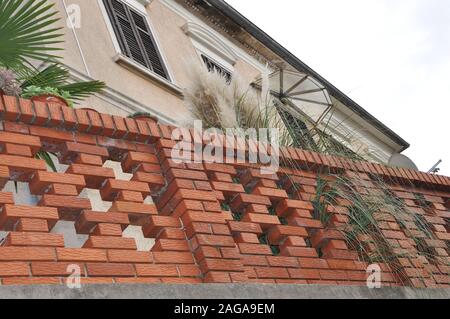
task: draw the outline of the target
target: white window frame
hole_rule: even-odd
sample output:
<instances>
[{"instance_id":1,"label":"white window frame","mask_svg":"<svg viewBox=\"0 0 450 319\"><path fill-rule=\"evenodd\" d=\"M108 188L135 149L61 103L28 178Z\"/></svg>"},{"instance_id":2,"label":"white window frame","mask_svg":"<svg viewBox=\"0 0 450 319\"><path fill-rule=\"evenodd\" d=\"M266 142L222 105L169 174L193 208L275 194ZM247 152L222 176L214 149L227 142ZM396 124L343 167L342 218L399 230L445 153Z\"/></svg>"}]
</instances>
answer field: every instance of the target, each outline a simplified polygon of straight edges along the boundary
<instances>
[{"instance_id":1,"label":"white window frame","mask_svg":"<svg viewBox=\"0 0 450 319\"><path fill-rule=\"evenodd\" d=\"M170 68L157 36L155 29L149 17L146 7L151 1L147 0L119 0L142 14L146 21L155 42L156 50L158 50L160 56L167 73L167 79L157 74L144 66L142 66L138 63L125 55L122 51L111 21L107 12L107 10L102 0L97 0L110 35L116 53L113 59L116 63L122 64L126 67L154 80L164 85L179 95L183 95L183 91L175 82L172 70Z\"/></svg>"}]
</instances>

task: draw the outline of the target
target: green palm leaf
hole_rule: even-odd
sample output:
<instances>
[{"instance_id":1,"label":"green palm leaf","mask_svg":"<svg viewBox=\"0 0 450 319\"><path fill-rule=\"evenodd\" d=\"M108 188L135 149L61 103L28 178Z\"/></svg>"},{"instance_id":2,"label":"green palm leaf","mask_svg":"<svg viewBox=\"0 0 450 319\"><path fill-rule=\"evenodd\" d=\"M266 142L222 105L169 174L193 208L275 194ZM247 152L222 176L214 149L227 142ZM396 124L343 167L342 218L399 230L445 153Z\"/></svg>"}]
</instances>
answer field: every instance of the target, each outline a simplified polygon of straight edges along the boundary
<instances>
[{"instance_id":1,"label":"green palm leaf","mask_svg":"<svg viewBox=\"0 0 450 319\"><path fill-rule=\"evenodd\" d=\"M100 81L87 81L85 82L78 82L60 86L56 87L60 90L68 92L73 100L82 100L94 94L102 91L106 86L104 82Z\"/></svg>"},{"instance_id":2,"label":"green palm leaf","mask_svg":"<svg viewBox=\"0 0 450 319\"><path fill-rule=\"evenodd\" d=\"M63 34L58 32L63 28L54 27L54 23L60 19L56 17L57 11L53 10L54 5L45 0L0 0L0 65L11 68L16 68L19 66L28 64L27 59L33 59L44 61L53 60L58 57L51 53L62 49L53 45L63 42L61 37Z\"/></svg>"},{"instance_id":3,"label":"green palm leaf","mask_svg":"<svg viewBox=\"0 0 450 319\"><path fill-rule=\"evenodd\" d=\"M30 86L49 87L53 87L57 88L66 85L69 75L69 71L57 64L53 64L40 71L33 69L29 69L23 77L24 80L21 85L22 89L24 89Z\"/></svg>"},{"instance_id":4,"label":"green palm leaf","mask_svg":"<svg viewBox=\"0 0 450 319\"><path fill-rule=\"evenodd\" d=\"M26 68L28 71L24 74L23 79L22 89L32 86L45 87L52 87L58 90L67 92L70 96L71 100L79 101L103 90L106 86L104 82L98 81L89 81L73 83L69 83L70 76L69 71L59 64L53 64L41 71L38 71L30 68Z\"/></svg>"}]
</instances>

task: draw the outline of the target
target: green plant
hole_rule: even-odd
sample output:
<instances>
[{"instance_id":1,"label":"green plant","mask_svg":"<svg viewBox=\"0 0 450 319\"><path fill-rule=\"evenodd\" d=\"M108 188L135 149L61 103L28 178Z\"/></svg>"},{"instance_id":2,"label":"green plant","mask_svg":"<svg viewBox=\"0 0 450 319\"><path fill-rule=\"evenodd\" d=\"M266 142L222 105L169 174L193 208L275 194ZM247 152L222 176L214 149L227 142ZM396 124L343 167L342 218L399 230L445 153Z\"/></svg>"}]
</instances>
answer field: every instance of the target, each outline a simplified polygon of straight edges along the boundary
<instances>
[{"instance_id":1,"label":"green plant","mask_svg":"<svg viewBox=\"0 0 450 319\"><path fill-rule=\"evenodd\" d=\"M36 153L35 158L38 159L44 160L49 167L51 168L53 172L57 172L56 166L53 161L50 155L52 155L56 156L56 154L45 151L40 151Z\"/></svg>"},{"instance_id":2,"label":"green plant","mask_svg":"<svg viewBox=\"0 0 450 319\"><path fill-rule=\"evenodd\" d=\"M58 57L50 53L62 49L54 45L62 42L62 34L59 27L54 27L55 22L59 20L56 16L58 12L53 10L54 5L44 0L31 0L27 1L19 0L0 0L0 66L15 70L19 70L24 66L29 64L28 59L43 61L53 60Z\"/></svg>"},{"instance_id":3,"label":"green plant","mask_svg":"<svg viewBox=\"0 0 450 319\"><path fill-rule=\"evenodd\" d=\"M24 98L30 98L40 96L44 96L49 95L58 97L62 99L67 102L67 104L71 107L73 107L73 102L72 97L70 93L66 91L51 87L43 87L33 86L29 86L27 87L26 87L21 95Z\"/></svg>"},{"instance_id":4,"label":"green plant","mask_svg":"<svg viewBox=\"0 0 450 319\"><path fill-rule=\"evenodd\" d=\"M128 118L134 118L144 116L149 117L153 117L153 115L147 112L136 112L128 116Z\"/></svg>"},{"instance_id":5,"label":"green plant","mask_svg":"<svg viewBox=\"0 0 450 319\"><path fill-rule=\"evenodd\" d=\"M50 88L57 90L60 94L63 93L68 96L70 102L80 101L96 93L100 93L106 86L104 82L100 81L89 81L70 83L70 75L68 70L58 64L52 64L41 71L37 71L33 69L28 69L27 73L24 77L21 86L24 91L31 87Z\"/></svg>"}]
</instances>

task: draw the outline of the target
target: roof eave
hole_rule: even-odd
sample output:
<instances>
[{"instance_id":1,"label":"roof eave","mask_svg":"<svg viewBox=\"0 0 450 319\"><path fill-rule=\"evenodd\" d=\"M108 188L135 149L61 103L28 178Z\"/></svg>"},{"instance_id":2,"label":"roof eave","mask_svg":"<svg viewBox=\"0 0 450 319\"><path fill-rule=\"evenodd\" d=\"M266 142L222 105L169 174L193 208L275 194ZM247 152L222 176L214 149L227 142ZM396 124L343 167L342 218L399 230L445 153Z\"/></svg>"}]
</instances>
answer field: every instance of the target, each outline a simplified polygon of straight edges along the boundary
<instances>
[{"instance_id":1,"label":"roof eave","mask_svg":"<svg viewBox=\"0 0 450 319\"><path fill-rule=\"evenodd\" d=\"M400 152L402 152L410 147L410 144L393 131L358 104L298 58L250 21L231 6L222 0L208 0L207 2L215 8L220 11L256 39L292 66L298 70L312 75L324 85L329 90L330 94L347 106L354 112L374 126L381 132L386 135L401 147Z\"/></svg>"}]
</instances>

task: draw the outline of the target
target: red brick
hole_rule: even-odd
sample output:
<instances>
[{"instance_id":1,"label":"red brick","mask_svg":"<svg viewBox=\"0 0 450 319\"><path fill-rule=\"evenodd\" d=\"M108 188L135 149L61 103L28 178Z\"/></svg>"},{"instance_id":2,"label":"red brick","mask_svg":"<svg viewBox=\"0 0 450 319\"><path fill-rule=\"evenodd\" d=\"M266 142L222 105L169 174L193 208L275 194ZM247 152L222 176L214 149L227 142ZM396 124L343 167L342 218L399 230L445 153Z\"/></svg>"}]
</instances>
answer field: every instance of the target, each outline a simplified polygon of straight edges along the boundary
<instances>
[{"instance_id":1,"label":"red brick","mask_svg":"<svg viewBox=\"0 0 450 319\"><path fill-rule=\"evenodd\" d=\"M40 102L34 101L36 102L33 102L36 116L35 120L33 124L39 126L46 126L49 121L50 116L49 113L46 103Z\"/></svg>"},{"instance_id":2,"label":"red brick","mask_svg":"<svg viewBox=\"0 0 450 319\"><path fill-rule=\"evenodd\" d=\"M268 215L256 214L245 214L243 218L242 217L242 221L246 222L255 223L259 224L263 230L265 230L275 225L280 225L281 223L278 218L277 216Z\"/></svg>"},{"instance_id":3,"label":"red brick","mask_svg":"<svg viewBox=\"0 0 450 319\"><path fill-rule=\"evenodd\" d=\"M23 99L19 99L20 108L21 114L19 120L21 122L28 124L32 124L34 121L35 116L33 106L31 101L29 100Z\"/></svg>"},{"instance_id":4,"label":"red brick","mask_svg":"<svg viewBox=\"0 0 450 319\"><path fill-rule=\"evenodd\" d=\"M272 253L270 248L268 245L258 244L248 244L240 243L242 244L238 244L239 249L242 254L257 255L271 255Z\"/></svg>"},{"instance_id":5,"label":"red brick","mask_svg":"<svg viewBox=\"0 0 450 319\"><path fill-rule=\"evenodd\" d=\"M107 201L111 201L115 199L119 191L126 190L132 191L139 192L143 194L143 196L147 196L150 194L150 190L148 184L140 182L132 181L127 181L112 179L108 179L104 185L100 190L102 198Z\"/></svg>"},{"instance_id":6,"label":"red brick","mask_svg":"<svg viewBox=\"0 0 450 319\"><path fill-rule=\"evenodd\" d=\"M63 125L65 129L70 130L74 129L76 126L78 121L76 117L76 114L74 109L69 107L64 107L60 110L62 110L62 114L64 119L64 123Z\"/></svg>"},{"instance_id":7,"label":"red brick","mask_svg":"<svg viewBox=\"0 0 450 319\"><path fill-rule=\"evenodd\" d=\"M258 244L259 242L258 236L256 234L248 233L238 233L238 234L234 236L236 243L243 243Z\"/></svg>"},{"instance_id":8,"label":"red brick","mask_svg":"<svg viewBox=\"0 0 450 319\"><path fill-rule=\"evenodd\" d=\"M91 209L91 204L89 199L81 198L73 196L66 196L52 195L46 194L42 196L41 200L38 205L57 208L59 213L60 219L72 221L76 219L81 211Z\"/></svg>"},{"instance_id":9,"label":"red brick","mask_svg":"<svg viewBox=\"0 0 450 319\"><path fill-rule=\"evenodd\" d=\"M236 195L236 193L245 193L245 191L242 185L238 184L219 182L213 182L211 183L213 188L218 191L222 191L226 196L232 195Z\"/></svg>"},{"instance_id":10,"label":"red brick","mask_svg":"<svg viewBox=\"0 0 450 319\"><path fill-rule=\"evenodd\" d=\"M187 226L194 222L206 222L213 223L226 224L225 214L216 213L198 212L192 211L188 211L182 216L183 226Z\"/></svg>"},{"instance_id":11,"label":"red brick","mask_svg":"<svg viewBox=\"0 0 450 319\"><path fill-rule=\"evenodd\" d=\"M320 279L321 277L319 271L320 270L312 269L288 269L289 274L291 278L302 279Z\"/></svg>"},{"instance_id":12,"label":"red brick","mask_svg":"<svg viewBox=\"0 0 450 319\"><path fill-rule=\"evenodd\" d=\"M239 195L235 197L231 204L233 210L237 212L237 211L241 211L244 208L250 204L255 204L262 205L271 206L271 203L268 197L263 196L247 194L239 194Z\"/></svg>"},{"instance_id":13,"label":"red brick","mask_svg":"<svg viewBox=\"0 0 450 319\"><path fill-rule=\"evenodd\" d=\"M115 201L109 211L114 212L124 213L128 215L131 225L142 226L148 222L148 218L152 215L156 215L157 213L156 207L154 205L129 202Z\"/></svg>"},{"instance_id":14,"label":"red brick","mask_svg":"<svg viewBox=\"0 0 450 319\"><path fill-rule=\"evenodd\" d=\"M3 130L7 132L19 133L20 134L29 135L29 126L24 124L12 122L5 121L3 124Z\"/></svg>"},{"instance_id":15,"label":"red brick","mask_svg":"<svg viewBox=\"0 0 450 319\"><path fill-rule=\"evenodd\" d=\"M321 269L325 269L329 268L328 265L327 261L325 259L313 258L305 258L301 257L297 260L299 260L299 264L301 268Z\"/></svg>"},{"instance_id":16,"label":"red brick","mask_svg":"<svg viewBox=\"0 0 450 319\"><path fill-rule=\"evenodd\" d=\"M199 245L204 246L211 246L218 247L216 246L225 247L235 247L235 243L232 237L230 236L222 236L212 235L198 234L196 237L197 240Z\"/></svg>"},{"instance_id":17,"label":"red brick","mask_svg":"<svg viewBox=\"0 0 450 319\"><path fill-rule=\"evenodd\" d=\"M79 143L69 142L63 143L64 147L62 151L63 156L66 162L73 158L74 160L78 155L79 153L83 153L91 155L96 155L102 157L103 160L109 157L108 151L106 148L98 146Z\"/></svg>"},{"instance_id":18,"label":"red brick","mask_svg":"<svg viewBox=\"0 0 450 319\"><path fill-rule=\"evenodd\" d=\"M348 278L348 276L346 272L345 271L327 270L319 270L320 274L320 277L325 280L347 280Z\"/></svg>"},{"instance_id":19,"label":"red brick","mask_svg":"<svg viewBox=\"0 0 450 319\"><path fill-rule=\"evenodd\" d=\"M107 258L106 251L99 249L90 249L84 248L80 249L70 248L56 248L57 257L58 261L79 261L102 262L106 262Z\"/></svg>"},{"instance_id":20,"label":"red brick","mask_svg":"<svg viewBox=\"0 0 450 319\"><path fill-rule=\"evenodd\" d=\"M108 250L107 254L108 256L108 261L116 263L116 262L123 263L153 263L154 260L151 252L134 251L116 250Z\"/></svg>"},{"instance_id":21,"label":"red brick","mask_svg":"<svg viewBox=\"0 0 450 319\"><path fill-rule=\"evenodd\" d=\"M314 209L311 203L303 201L286 199L282 201L277 205L276 209L277 215L282 216L287 216L291 213L296 209L306 210L311 211Z\"/></svg>"},{"instance_id":22,"label":"red brick","mask_svg":"<svg viewBox=\"0 0 450 319\"><path fill-rule=\"evenodd\" d=\"M238 260L213 259L204 259L204 260L200 262L200 267L203 273L206 273L210 271L229 271L238 272L243 271L243 267L242 263Z\"/></svg>"},{"instance_id":23,"label":"red brick","mask_svg":"<svg viewBox=\"0 0 450 319\"><path fill-rule=\"evenodd\" d=\"M122 168L124 172L129 173L133 172L136 168L144 163L151 164L159 164L158 158L153 154L144 153L136 152L128 152L126 156L124 161L122 163Z\"/></svg>"},{"instance_id":24,"label":"red brick","mask_svg":"<svg viewBox=\"0 0 450 319\"><path fill-rule=\"evenodd\" d=\"M74 163L79 164L90 165L99 166L103 166L103 161L101 157L99 156L80 153L77 158L76 158Z\"/></svg>"},{"instance_id":25,"label":"red brick","mask_svg":"<svg viewBox=\"0 0 450 319\"><path fill-rule=\"evenodd\" d=\"M19 145L11 144L5 144L4 147L3 152L10 155L14 155L26 157L31 157L33 156L31 148L28 146Z\"/></svg>"},{"instance_id":26,"label":"red brick","mask_svg":"<svg viewBox=\"0 0 450 319\"><path fill-rule=\"evenodd\" d=\"M137 264L135 265L136 269L136 272L138 276L149 277L178 277L179 275L177 268L173 265L153 265L141 264Z\"/></svg>"},{"instance_id":27,"label":"red brick","mask_svg":"<svg viewBox=\"0 0 450 319\"><path fill-rule=\"evenodd\" d=\"M186 240L174 240L162 239L158 239L152 249L154 251L176 251L181 252L190 251L190 249Z\"/></svg>"},{"instance_id":28,"label":"red brick","mask_svg":"<svg viewBox=\"0 0 450 319\"><path fill-rule=\"evenodd\" d=\"M200 277L201 275L201 273L199 267L196 265L179 265L177 266L180 276L183 277Z\"/></svg>"},{"instance_id":29,"label":"red brick","mask_svg":"<svg viewBox=\"0 0 450 319\"><path fill-rule=\"evenodd\" d=\"M14 198L12 193L0 192L0 205L7 204L14 204Z\"/></svg>"},{"instance_id":30,"label":"red brick","mask_svg":"<svg viewBox=\"0 0 450 319\"><path fill-rule=\"evenodd\" d=\"M148 224L144 225L143 230L144 237L155 238L158 233L164 228L168 227L169 228L181 228L181 224L179 219L177 218L166 216L150 216L148 220Z\"/></svg>"},{"instance_id":31,"label":"red brick","mask_svg":"<svg viewBox=\"0 0 450 319\"><path fill-rule=\"evenodd\" d=\"M115 224L101 223L96 226L96 227L93 233L93 235L98 236L110 236L121 237L123 233L121 225Z\"/></svg>"},{"instance_id":32,"label":"red brick","mask_svg":"<svg viewBox=\"0 0 450 319\"><path fill-rule=\"evenodd\" d=\"M87 188L95 189L99 189L105 180L111 178L115 178L114 170L110 168L101 167L89 165L77 164L71 164L68 169L64 175L71 174L75 174L84 176L86 183Z\"/></svg>"},{"instance_id":33,"label":"red brick","mask_svg":"<svg viewBox=\"0 0 450 319\"><path fill-rule=\"evenodd\" d=\"M128 133L124 138L128 139L126 140L134 141L139 135L139 131L135 120L131 118L124 118L125 123L127 127Z\"/></svg>"},{"instance_id":34,"label":"red brick","mask_svg":"<svg viewBox=\"0 0 450 319\"><path fill-rule=\"evenodd\" d=\"M149 173L141 172L136 172L133 177L131 181L137 181L144 182L150 184L150 189L151 187L152 191L157 191L161 189L162 187L166 185L166 181L164 177L162 175Z\"/></svg>"},{"instance_id":35,"label":"red brick","mask_svg":"<svg viewBox=\"0 0 450 319\"><path fill-rule=\"evenodd\" d=\"M37 277L29 278L24 278L26 277L20 278L6 278L2 280L4 286L5 285L12 285L16 286L21 285L27 286L32 285L56 285L61 284L61 279L59 278L41 278Z\"/></svg>"},{"instance_id":36,"label":"red brick","mask_svg":"<svg viewBox=\"0 0 450 319\"><path fill-rule=\"evenodd\" d=\"M276 225L278 226L271 227L269 231L269 241L274 244L277 244L283 241L286 237L293 236L304 237L308 237L308 233L306 231L303 227L290 226L284 225Z\"/></svg>"},{"instance_id":37,"label":"red brick","mask_svg":"<svg viewBox=\"0 0 450 319\"><path fill-rule=\"evenodd\" d=\"M331 259L327 259L327 262L330 268L331 269L348 270L352 270L356 269L356 266L354 262L350 260L345 260Z\"/></svg>"},{"instance_id":38,"label":"red brick","mask_svg":"<svg viewBox=\"0 0 450 319\"><path fill-rule=\"evenodd\" d=\"M116 276L120 277L135 276L135 270L132 264L121 264L113 263L115 264L92 263L86 264L87 274L94 277L101 277Z\"/></svg>"},{"instance_id":39,"label":"red brick","mask_svg":"<svg viewBox=\"0 0 450 319\"><path fill-rule=\"evenodd\" d=\"M113 213L111 212L105 213L89 211L84 211L80 216L76 222L75 226L77 233L82 234L90 234L98 223L108 223L121 225L124 227L129 225L129 220L127 214L117 213Z\"/></svg>"},{"instance_id":40,"label":"red brick","mask_svg":"<svg viewBox=\"0 0 450 319\"><path fill-rule=\"evenodd\" d=\"M90 236L87 242L84 244L84 248L93 248L114 249L135 250L137 249L135 239L131 238L114 237L108 236Z\"/></svg>"},{"instance_id":41,"label":"red brick","mask_svg":"<svg viewBox=\"0 0 450 319\"><path fill-rule=\"evenodd\" d=\"M293 236L288 236L282 243L280 246L280 248L281 250L285 248L286 247L307 247L307 245L305 240L303 237Z\"/></svg>"},{"instance_id":42,"label":"red brick","mask_svg":"<svg viewBox=\"0 0 450 319\"><path fill-rule=\"evenodd\" d=\"M58 173L52 172L38 171L33 177L30 183L30 190L33 194L40 195L44 194L47 190L50 185L55 183L60 184L66 184L75 186L79 192L86 186L86 184L83 176L66 173Z\"/></svg>"},{"instance_id":43,"label":"red brick","mask_svg":"<svg viewBox=\"0 0 450 319\"><path fill-rule=\"evenodd\" d=\"M293 257L273 256L268 256L267 259L270 266L275 267L297 268L299 265L297 258Z\"/></svg>"},{"instance_id":44,"label":"red brick","mask_svg":"<svg viewBox=\"0 0 450 319\"><path fill-rule=\"evenodd\" d=\"M141 203L145 200L144 199L141 193L137 192L129 191L120 191L117 196L116 200L121 201L127 201Z\"/></svg>"},{"instance_id":45,"label":"red brick","mask_svg":"<svg viewBox=\"0 0 450 319\"><path fill-rule=\"evenodd\" d=\"M260 225L256 223L250 223L233 221L229 221L229 226L232 233L245 232L247 233L262 234L263 232Z\"/></svg>"},{"instance_id":46,"label":"red brick","mask_svg":"<svg viewBox=\"0 0 450 319\"><path fill-rule=\"evenodd\" d=\"M50 126L55 127L60 126L63 122L64 121L62 112L61 107L61 105L53 103L47 103L48 111L49 109L50 120L48 124Z\"/></svg>"},{"instance_id":47,"label":"red brick","mask_svg":"<svg viewBox=\"0 0 450 319\"><path fill-rule=\"evenodd\" d=\"M22 232L10 232L7 237L5 241L5 246L29 246L52 247L64 247L64 239L63 235L57 234L40 233Z\"/></svg>"},{"instance_id":48,"label":"red brick","mask_svg":"<svg viewBox=\"0 0 450 319\"><path fill-rule=\"evenodd\" d=\"M0 228L7 230L11 230L13 226L14 226L18 219L23 218L28 218L43 219L51 221L57 221L59 218L57 210L53 208L47 207L25 206L17 206L6 204L0 214Z\"/></svg>"},{"instance_id":49,"label":"red brick","mask_svg":"<svg viewBox=\"0 0 450 319\"><path fill-rule=\"evenodd\" d=\"M33 276L60 276L65 277L71 275L72 271L71 272L69 266L75 265L67 262L63 263L59 262L32 262L31 265L31 269ZM81 275L84 275L84 264L75 264L80 267Z\"/></svg>"},{"instance_id":50,"label":"red brick","mask_svg":"<svg viewBox=\"0 0 450 319\"><path fill-rule=\"evenodd\" d=\"M47 221L45 220L26 218L20 218L18 223L16 227L16 231L21 232L39 232L48 233L49 231L49 227Z\"/></svg>"},{"instance_id":51,"label":"red brick","mask_svg":"<svg viewBox=\"0 0 450 319\"><path fill-rule=\"evenodd\" d=\"M17 262L11 262L7 263L3 262L0 262L0 276L2 277L29 276L30 272L30 271L29 267L27 263Z\"/></svg>"},{"instance_id":52,"label":"red brick","mask_svg":"<svg viewBox=\"0 0 450 319\"><path fill-rule=\"evenodd\" d=\"M193 255L189 252L159 252L155 251L154 253L153 251L153 256L155 263L162 264L193 264L194 262Z\"/></svg>"},{"instance_id":53,"label":"red brick","mask_svg":"<svg viewBox=\"0 0 450 319\"><path fill-rule=\"evenodd\" d=\"M8 96L4 95L3 98L5 111L3 115L3 120L12 121L17 121L20 115L19 104L17 103L17 99L16 97Z\"/></svg>"},{"instance_id":54,"label":"red brick","mask_svg":"<svg viewBox=\"0 0 450 319\"><path fill-rule=\"evenodd\" d=\"M213 224L211 225L213 233L216 235L226 235L231 236L231 232L228 226L226 225L217 224Z\"/></svg>"},{"instance_id":55,"label":"red brick","mask_svg":"<svg viewBox=\"0 0 450 319\"><path fill-rule=\"evenodd\" d=\"M30 126L30 134L35 136L35 138L40 138L40 140L46 142L54 144L56 143L60 143L64 141L68 141L70 142L74 140L74 136L73 132L61 131L63 130L57 130L53 128L49 128L36 126Z\"/></svg>"},{"instance_id":56,"label":"red brick","mask_svg":"<svg viewBox=\"0 0 450 319\"><path fill-rule=\"evenodd\" d=\"M289 278L289 275L287 269L270 267L271 268L255 268L256 273L258 278L264 279L269 278Z\"/></svg>"},{"instance_id":57,"label":"red brick","mask_svg":"<svg viewBox=\"0 0 450 319\"><path fill-rule=\"evenodd\" d=\"M90 278L86 278L82 277L80 281L81 281L81 285L94 284L112 284L114 283L114 279L110 277L102 277Z\"/></svg>"},{"instance_id":58,"label":"red brick","mask_svg":"<svg viewBox=\"0 0 450 319\"><path fill-rule=\"evenodd\" d=\"M42 248L20 247L0 247L0 261L35 261L33 260L42 261L51 261L55 260L55 252L54 248Z\"/></svg>"},{"instance_id":59,"label":"red brick","mask_svg":"<svg viewBox=\"0 0 450 319\"><path fill-rule=\"evenodd\" d=\"M17 171L23 173L33 173L36 171L46 171L47 169L46 163L42 160L35 159L31 159L27 157L16 156L0 154L0 165L8 167L12 170Z\"/></svg>"},{"instance_id":60,"label":"red brick","mask_svg":"<svg viewBox=\"0 0 450 319\"><path fill-rule=\"evenodd\" d=\"M206 275L205 279L205 283L231 283L231 279L229 274L225 272L210 272Z\"/></svg>"},{"instance_id":61,"label":"red brick","mask_svg":"<svg viewBox=\"0 0 450 319\"><path fill-rule=\"evenodd\" d=\"M312 219L302 218L293 218L292 221L298 226L310 229L322 229L324 228L321 222L322 221Z\"/></svg>"},{"instance_id":62,"label":"red brick","mask_svg":"<svg viewBox=\"0 0 450 319\"><path fill-rule=\"evenodd\" d=\"M256 187L253 193L254 194L264 196L270 198L271 201L278 202L281 200L289 198L285 190L262 187Z\"/></svg>"},{"instance_id":63,"label":"red brick","mask_svg":"<svg viewBox=\"0 0 450 319\"><path fill-rule=\"evenodd\" d=\"M323 246L330 240L342 240L343 236L341 232L337 230L318 230L311 239L313 247L319 248Z\"/></svg>"},{"instance_id":64,"label":"red brick","mask_svg":"<svg viewBox=\"0 0 450 319\"><path fill-rule=\"evenodd\" d=\"M283 247L285 248L281 251L281 255L286 256L303 257L307 257L311 258L318 257L318 255L315 249L311 248L301 247Z\"/></svg>"},{"instance_id":65,"label":"red brick","mask_svg":"<svg viewBox=\"0 0 450 319\"><path fill-rule=\"evenodd\" d=\"M48 194L54 195L71 196L78 196L79 192L76 187L77 186L65 184L51 184L48 189Z\"/></svg>"},{"instance_id":66,"label":"red brick","mask_svg":"<svg viewBox=\"0 0 450 319\"><path fill-rule=\"evenodd\" d=\"M90 121L91 124L87 132L91 134L98 134L102 132L103 130L103 124L100 116L99 113L89 110L86 112L88 113L88 117Z\"/></svg>"}]
</instances>

